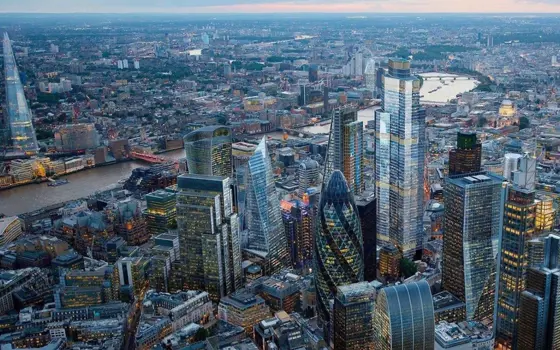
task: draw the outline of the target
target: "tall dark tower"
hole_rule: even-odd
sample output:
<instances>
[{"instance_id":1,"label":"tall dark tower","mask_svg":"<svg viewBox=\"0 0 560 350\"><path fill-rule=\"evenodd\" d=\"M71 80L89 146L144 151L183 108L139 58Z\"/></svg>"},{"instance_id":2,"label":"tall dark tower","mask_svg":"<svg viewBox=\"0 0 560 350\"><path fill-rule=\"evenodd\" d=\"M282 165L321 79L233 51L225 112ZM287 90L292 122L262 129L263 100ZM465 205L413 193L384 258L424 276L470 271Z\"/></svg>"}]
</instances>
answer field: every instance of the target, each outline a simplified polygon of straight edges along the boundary
<instances>
[{"instance_id":1,"label":"tall dark tower","mask_svg":"<svg viewBox=\"0 0 560 350\"><path fill-rule=\"evenodd\" d=\"M477 140L476 132L463 132L459 131L457 135L457 148L450 151L449 156L449 176L473 173L481 171L481 159L482 149L481 145Z\"/></svg>"}]
</instances>

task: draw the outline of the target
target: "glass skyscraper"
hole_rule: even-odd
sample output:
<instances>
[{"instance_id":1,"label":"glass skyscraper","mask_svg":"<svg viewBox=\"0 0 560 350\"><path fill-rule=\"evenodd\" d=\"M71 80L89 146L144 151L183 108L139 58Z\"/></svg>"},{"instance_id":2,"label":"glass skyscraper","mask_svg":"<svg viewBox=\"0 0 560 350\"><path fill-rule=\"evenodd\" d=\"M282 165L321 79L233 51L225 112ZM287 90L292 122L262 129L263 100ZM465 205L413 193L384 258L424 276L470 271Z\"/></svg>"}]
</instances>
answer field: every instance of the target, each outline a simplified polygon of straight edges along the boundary
<instances>
[{"instance_id":1,"label":"glass skyscraper","mask_svg":"<svg viewBox=\"0 0 560 350\"><path fill-rule=\"evenodd\" d=\"M330 177L328 183L324 183L319 206L317 228L314 247L315 251L314 260L315 283L317 294L317 308L318 316L324 327L328 327L331 321L330 300L336 296L337 287L363 281L364 275L363 241L360 222L353 195L341 171L335 170Z\"/></svg>"},{"instance_id":2,"label":"glass skyscraper","mask_svg":"<svg viewBox=\"0 0 560 350\"><path fill-rule=\"evenodd\" d=\"M35 153L39 150L34 128L32 122L32 115L27 102L12 48L11 42L7 33L4 33L3 49L4 57L4 65L6 88L6 94L7 124L10 129L10 136L12 145L16 150L28 153Z\"/></svg>"},{"instance_id":3,"label":"glass skyscraper","mask_svg":"<svg viewBox=\"0 0 560 350\"><path fill-rule=\"evenodd\" d=\"M230 128L223 126L207 126L191 132L184 137L184 145L186 154L187 164L189 174L207 175L232 177L232 134Z\"/></svg>"},{"instance_id":4,"label":"glass skyscraper","mask_svg":"<svg viewBox=\"0 0 560 350\"><path fill-rule=\"evenodd\" d=\"M229 178L205 175L189 175L178 176L177 211L177 221L182 265L186 288L190 289L207 291L213 301L218 301L222 297L229 294L239 287L242 276L240 247L237 220L237 214L232 212L232 199Z\"/></svg>"},{"instance_id":5,"label":"glass skyscraper","mask_svg":"<svg viewBox=\"0 0 560 350\"><path fill-rule=\"evenodd\" d=\"M444 189L445 211L444 226L442 288L450 292L465 303L467 320L472 320L492 322L494 313L497 255L503 209L504 193L503 178L491 173L482 172L473 174L453 176L446 179Z\"/></svg>"},{"instance_id":6,"label":"glass skyscraper","mask_svg":"<svg viewBox=\"0 0 560 350\"><path fill-rule=\"evenodd\" d=\"M521 294L525 289L526 272L528 264L528 243L536 232L536 214L535 185L536 159L526 156L520 159L519 171L514 172L514 183L508 186L504 211L502 236L500 244L500 255L497 291L496 343L499 349L511 349L516 340L518 333L519 301ZM522 181L529 178L531 181Z\"/></svg>"},{"instance_id":7,"label":"glass skyscraper","mask_svg":"<svg viewBox=\"0 0 560 350\"><path fill-rule=\"evenodd\" d=\"M350 108L337 108L334 113L331 123L331 130L330 134L324 181L328 183L328 178L334 170L339 170L343 173L350 188L356 194L361 193L364 189L365 185L363 172L364 158L363 122L357 120L357 110Z\"/></svg>"},{"instance_id":8,"label":"glass skyscraper","mask_svg":"<svg viewBox=\"0 0 560 350\"><path fill-rule=\"evenodd\" d=\"M398 350L421 349L434 349L435 332L434 311L431 291L428 282L422 281L383 288L377 296L373 319L374 346L374 350Z\"/></svg>"},{"instance_id":9,"label":"glass skyscraper","mask_svg":"<svg viewBox=\"0 0 560 350\"><path fill-rule=\"evenodd\" d=\"M248 242L245 250L262 261L263 269L266 274L272 274L283 268L291 266L287 242L282 219L280 203L276 188L270 158L264 136L248 163L248 170L246 176L246 206L247 224L249 231Z\"/></svg>"},{"instance_id":10,"label":"glass skyscraper","mask_svg":"<svg viewBox=\"0 0 560 350\"><path fill-rule=\"evenodd\" d=\"M481 171L482 149L482 145L477 140L476 133L458 132L457 137L457 148L450 151L449 154L449 175L455 175L472 173Z\"/></svg>"},{"instance_id":11,"label":"glass skyscraper","mask_svg":"<svg viewBox=\"0 0 560 350\"><path fill-rule=\"evenodd\" d=\"M378 240L386 245L391 243L398 247L406 257L412 258L418 250L422 250L423 234L423 206L425 147L425 112L420 105L420 80L410 73L410 61L390 59L388 73L383 78L383 85L381 97L381 109L376 111L376 146L375 177L378 202L378 214L377 223Z\"/></svg>"}]
</instances>

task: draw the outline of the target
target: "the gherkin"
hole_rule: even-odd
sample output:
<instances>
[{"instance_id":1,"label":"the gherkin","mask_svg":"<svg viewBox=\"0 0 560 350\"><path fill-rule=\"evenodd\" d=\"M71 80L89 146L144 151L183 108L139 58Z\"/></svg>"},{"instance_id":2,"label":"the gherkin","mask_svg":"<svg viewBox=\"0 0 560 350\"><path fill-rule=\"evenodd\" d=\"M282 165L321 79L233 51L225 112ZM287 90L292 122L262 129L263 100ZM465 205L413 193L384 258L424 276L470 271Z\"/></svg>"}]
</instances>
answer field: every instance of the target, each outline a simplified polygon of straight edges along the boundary
<instances>
[{"instance_id":1,"label":"the gherkin","mask_svg":"<svg viewBox=\"0 0 560 350\"><path fill-rule=\"evenodd\" d=\"M314 259L315 265L315 283L317 294L317 307L319 319L326 328L331 320L329 300L335 298L337 287L363 281L364 274L363 249L363 241L359 217L353 195L343 174L339 170L335 170L327 183L323 185L318 213L318 222L314 245L315 255Z\"/></svg>"}]
</instances>

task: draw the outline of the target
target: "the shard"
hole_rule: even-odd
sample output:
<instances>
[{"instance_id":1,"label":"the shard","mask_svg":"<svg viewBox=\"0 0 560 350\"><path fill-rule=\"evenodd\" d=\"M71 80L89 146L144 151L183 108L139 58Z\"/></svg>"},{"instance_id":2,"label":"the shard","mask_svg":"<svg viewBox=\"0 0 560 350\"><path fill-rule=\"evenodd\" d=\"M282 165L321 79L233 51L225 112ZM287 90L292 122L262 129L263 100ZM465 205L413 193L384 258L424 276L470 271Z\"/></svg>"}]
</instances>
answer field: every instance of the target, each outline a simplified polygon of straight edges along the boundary
<instances>
[{"instance_id":1,"label":"the shard","mask_svg":"<svg viewBox=\"0 0 560 350\"><path fill-rule=\"evenodd\" d=\"M7 125L10 130L10 136L11 144L16 151L22 151L26 153L37 153L38 147L35 131L32 122L32 115L28 105L20 78L8 33L4 33L3 49L6 90L7 114Z\"/></svg>"}]
</instances>

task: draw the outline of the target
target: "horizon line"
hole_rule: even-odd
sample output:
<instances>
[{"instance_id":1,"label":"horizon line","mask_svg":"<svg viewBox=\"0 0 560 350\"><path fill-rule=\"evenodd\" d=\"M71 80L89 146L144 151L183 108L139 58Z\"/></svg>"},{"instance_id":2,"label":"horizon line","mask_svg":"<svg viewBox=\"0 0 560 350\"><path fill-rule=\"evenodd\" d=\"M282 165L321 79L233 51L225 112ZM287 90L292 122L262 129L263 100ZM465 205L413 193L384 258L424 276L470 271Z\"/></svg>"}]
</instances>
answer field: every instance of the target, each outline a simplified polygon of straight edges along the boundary
<instances>
[{"instance_id":1,"label":"horizon line","mask_svg":"<svg viewBox=\"0 0 560 350\"><path fill-rule=\"evenodd\" d=\"M135 12L131 11L121 12L93 12L91 11L85 12L6 12L0 10L0 15L89 15L182 15L186 14L195 15L261 15L265 14L270 15L336 15L340 16L351 15L359 15L363 16L372 15L414 15L416 16L423 15L509 15L531 16L540 15L552 16L560 15L560 12L528 12L524 11L512 12L452 12L448 11L434 12L386 12L382 11L374 12L317 12L296 11L276 12L188 12L161 12L145 11Z\"/></svg>"}]
</instances>

